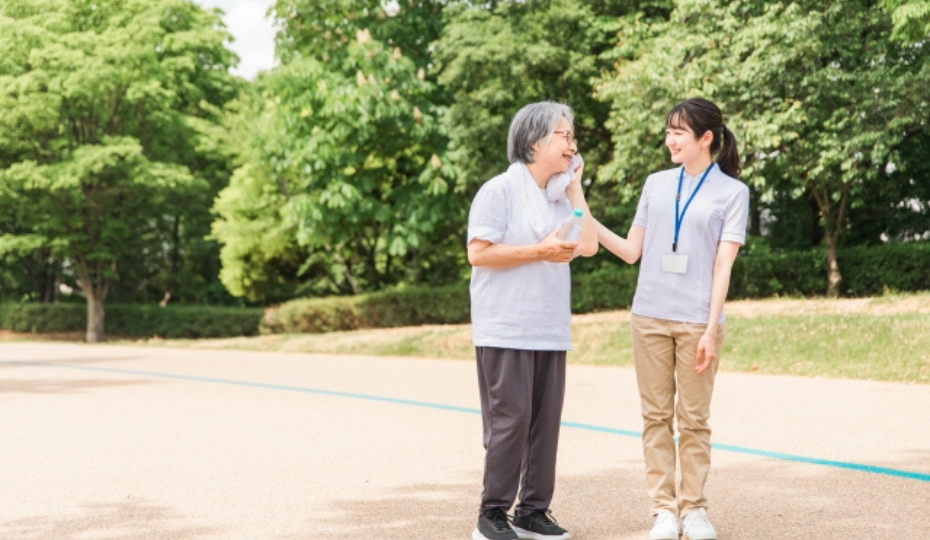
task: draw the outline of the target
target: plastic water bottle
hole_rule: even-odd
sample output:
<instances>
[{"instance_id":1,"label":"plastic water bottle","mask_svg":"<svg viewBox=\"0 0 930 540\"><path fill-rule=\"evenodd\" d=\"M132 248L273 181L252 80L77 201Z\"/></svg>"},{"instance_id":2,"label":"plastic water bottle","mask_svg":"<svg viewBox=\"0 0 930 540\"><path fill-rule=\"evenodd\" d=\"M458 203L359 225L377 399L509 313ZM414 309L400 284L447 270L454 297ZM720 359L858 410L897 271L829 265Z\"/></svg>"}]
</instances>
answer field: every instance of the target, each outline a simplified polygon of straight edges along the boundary
<instances>
[{"instance_id":1,"label":"plastic water bottle","mask_svg":"<svg viewBox=\"0 0 930 540\"><path fill-rule=\"evenodd\" d=\"M574 208L572 216L562 224L557 235L559 239L568 242L577 242L583 226L583 210L580 208Z\"/></svg>"}]
</instances>

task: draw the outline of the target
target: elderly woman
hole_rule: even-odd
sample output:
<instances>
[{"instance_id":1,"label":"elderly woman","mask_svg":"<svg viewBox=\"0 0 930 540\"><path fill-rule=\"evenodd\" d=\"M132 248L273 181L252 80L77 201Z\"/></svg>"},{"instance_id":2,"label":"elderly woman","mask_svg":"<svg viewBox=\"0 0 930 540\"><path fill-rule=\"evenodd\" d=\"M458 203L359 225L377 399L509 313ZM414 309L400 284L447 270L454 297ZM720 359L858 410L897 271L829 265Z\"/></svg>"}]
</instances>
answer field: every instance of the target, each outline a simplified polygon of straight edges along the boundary
<instances>
[{"instance_id":1,"label":"elderly woman","mask_svg":"<svg viewBox=\"0 0 930 540\"><path fill-rule=\"evenodd\" d=\"M473 340L476 353L486 455L480 514L472 540L563 539L572 537L553 520L549 507L554 492L556 457L565 384L566 354L572 347L570 328L570 261L577 256L593 256L598 250L597 233L580 185L583 169L574 137L572 111L567 105L541 101L523 107L512 120L508 138L509 169L483 184L471 206L468 227L468 259L473 267L470 290ZM573 216L573 208L583 211L583 229L577 242L561 241L558 228ZM507 513L517 498L519 487L519 499L512 520Z\"/></svg>"}]
</instances>

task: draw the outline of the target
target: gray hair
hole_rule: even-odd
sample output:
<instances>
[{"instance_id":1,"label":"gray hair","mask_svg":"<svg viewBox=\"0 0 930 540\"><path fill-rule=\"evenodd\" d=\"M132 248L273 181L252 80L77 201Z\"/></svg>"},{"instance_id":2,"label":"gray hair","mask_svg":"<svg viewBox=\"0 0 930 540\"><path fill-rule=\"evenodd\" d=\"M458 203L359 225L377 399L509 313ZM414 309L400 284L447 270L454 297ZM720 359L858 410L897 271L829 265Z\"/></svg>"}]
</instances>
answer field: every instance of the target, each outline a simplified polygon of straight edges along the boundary
<instances>
[{"instance_id":1,"label":"gray hair","mask_svg":"<svg viewBox=\"0 0 930 540\"><path fill-rule=\"evenodd\" d=\"M536 144L548 140L563 116L573 123L573 111L568 105L550 101L543 101L526 105L517 112L510 125L507 147L508 157L511 164L515 162L532 163L535 159L535 152L532 147Z\"/></svg>"}]
</instances>

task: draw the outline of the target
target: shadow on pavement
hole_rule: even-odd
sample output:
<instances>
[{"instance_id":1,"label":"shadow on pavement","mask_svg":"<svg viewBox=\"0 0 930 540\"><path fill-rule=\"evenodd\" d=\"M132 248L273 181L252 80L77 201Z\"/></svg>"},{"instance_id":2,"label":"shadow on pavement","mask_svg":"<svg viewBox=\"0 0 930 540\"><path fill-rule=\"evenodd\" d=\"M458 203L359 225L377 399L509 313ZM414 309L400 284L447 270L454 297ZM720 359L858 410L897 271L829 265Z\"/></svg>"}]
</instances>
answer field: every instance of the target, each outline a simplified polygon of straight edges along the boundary
<instances>
[{"instance_id":1,"label":"shadow on pavement","mask_svg":"<svg viewBox=\"0 0 930 540\"><path fill-rule=\"evenodd\" d=\"M75 540L91 538L105 538L109 540L167 540L223 537L216 528L178 524L186 519L174 510L142 500L134 500L115 504L102 504L86 505L84 514L66 518L58 515L45 516L0 523L0 537L21 540Z\"/></svg>"},{"instance_id":2,"label":"shadow on pavement","mask_svg":"<svg viewBox=\"0 0 930 540\"><path fill-rule=\"evenodd\" d=\"M761 459L752 463L715 467L708 484L709 513L723 540L788 540L867 538L871 540L914 540L930 538L930 482L869 473ZM290 538L398 540L414 538L469 539L476 522L480 485L436 484L407 486L380 500L340 501L322 511L328 517L308 516L307 535ZM554 516L579 540L646 540L651 523L650 504L644 489L644 475L637 466L606 470L595 476L560 476L553 506ZM903 467L900 463L888 467Z\"/></svg>"},{"instance_id":3,"label":"shadow on pavement","mask_svg":"<svg viewBox=\"0 0 930 540\"><path fill-rule=\"evenodd\" d=\"M106 362L119 362L143 359L139 357L87 357L85 358L70 358L66 360L58 359L43 360L39 359L22 360L14 358L6 358L0 361L0 369L37 367L32 364L46 365L49 366L60 365L64 366L71 365L96 364Z\"/></svg>"},{"instance_id":4,"label":"shadow on pavement","mask_svg":"<svg viewBox=\"0 0 930 540\"><path fill-rule=\"evenodd\" d=\"M62 380L48 379L7 379L0 381L0 394L20 393L31 394L56 394L79 393L102 388L154 384L158 381L147 380L83 379Z\"/></svg>"},{"instance_id":5,"label":"shadow on pavement","mask_svg":"<svg viewBox=\"0 0 930 540\"><path fill-rule=\"evenodd\" d=\"M747 540L798 539L840 539L855 538L907 540L925 539L930 535L930 518L926 510L930 501L930 482L865 472L760 459L752 464L718 468L713 471L707 492L711 505L711 515L723 538ZM888 463L886 467L907 468L907 463Z\"/></svg>"},{"instance_id":6,"label":"shadow on pavement","mask_svg":"<svg viewBox=\"0 0 930 540\"><path fill-rule=\"evenodd\" d=\"M292 536L288 538L312 538L316 540L359 539L395 540L418 538L445 539L469 539L477 521L481 489L479 476L474 484L435 484L406 486L379 500L339 501L327 508L319 509L320 514L308 516L307 536ZM646 528L650 523L648 502L642 492L640 474L623 470L608 470L596 476L559 476L552 510L554 517L578 539L618 539L618 531L638 531L642 537L648 532Z\"/></svg>"}]
</instances>

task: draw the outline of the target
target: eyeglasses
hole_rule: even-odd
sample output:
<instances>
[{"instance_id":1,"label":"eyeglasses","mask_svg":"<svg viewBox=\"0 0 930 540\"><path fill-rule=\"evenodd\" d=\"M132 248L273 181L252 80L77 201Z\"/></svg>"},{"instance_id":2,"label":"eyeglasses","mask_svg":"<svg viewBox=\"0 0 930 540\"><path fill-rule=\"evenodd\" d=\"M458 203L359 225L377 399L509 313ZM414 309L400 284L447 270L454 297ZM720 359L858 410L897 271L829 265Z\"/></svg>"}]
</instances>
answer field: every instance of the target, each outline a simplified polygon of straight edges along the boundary
<instances>
[{"instance_id":1,"label":"eyeglasses","mask_svg":"<svg viewBox=\"0 0 930 540\"><path fill-rule=\"evenodd\" d=\"M573 135L573 131L569 130L554 130L552 134L557 134L564 135L564 137L570 146L573 144L577 145L577 139L575 139Z\"/></svg>"}]
</instances>

